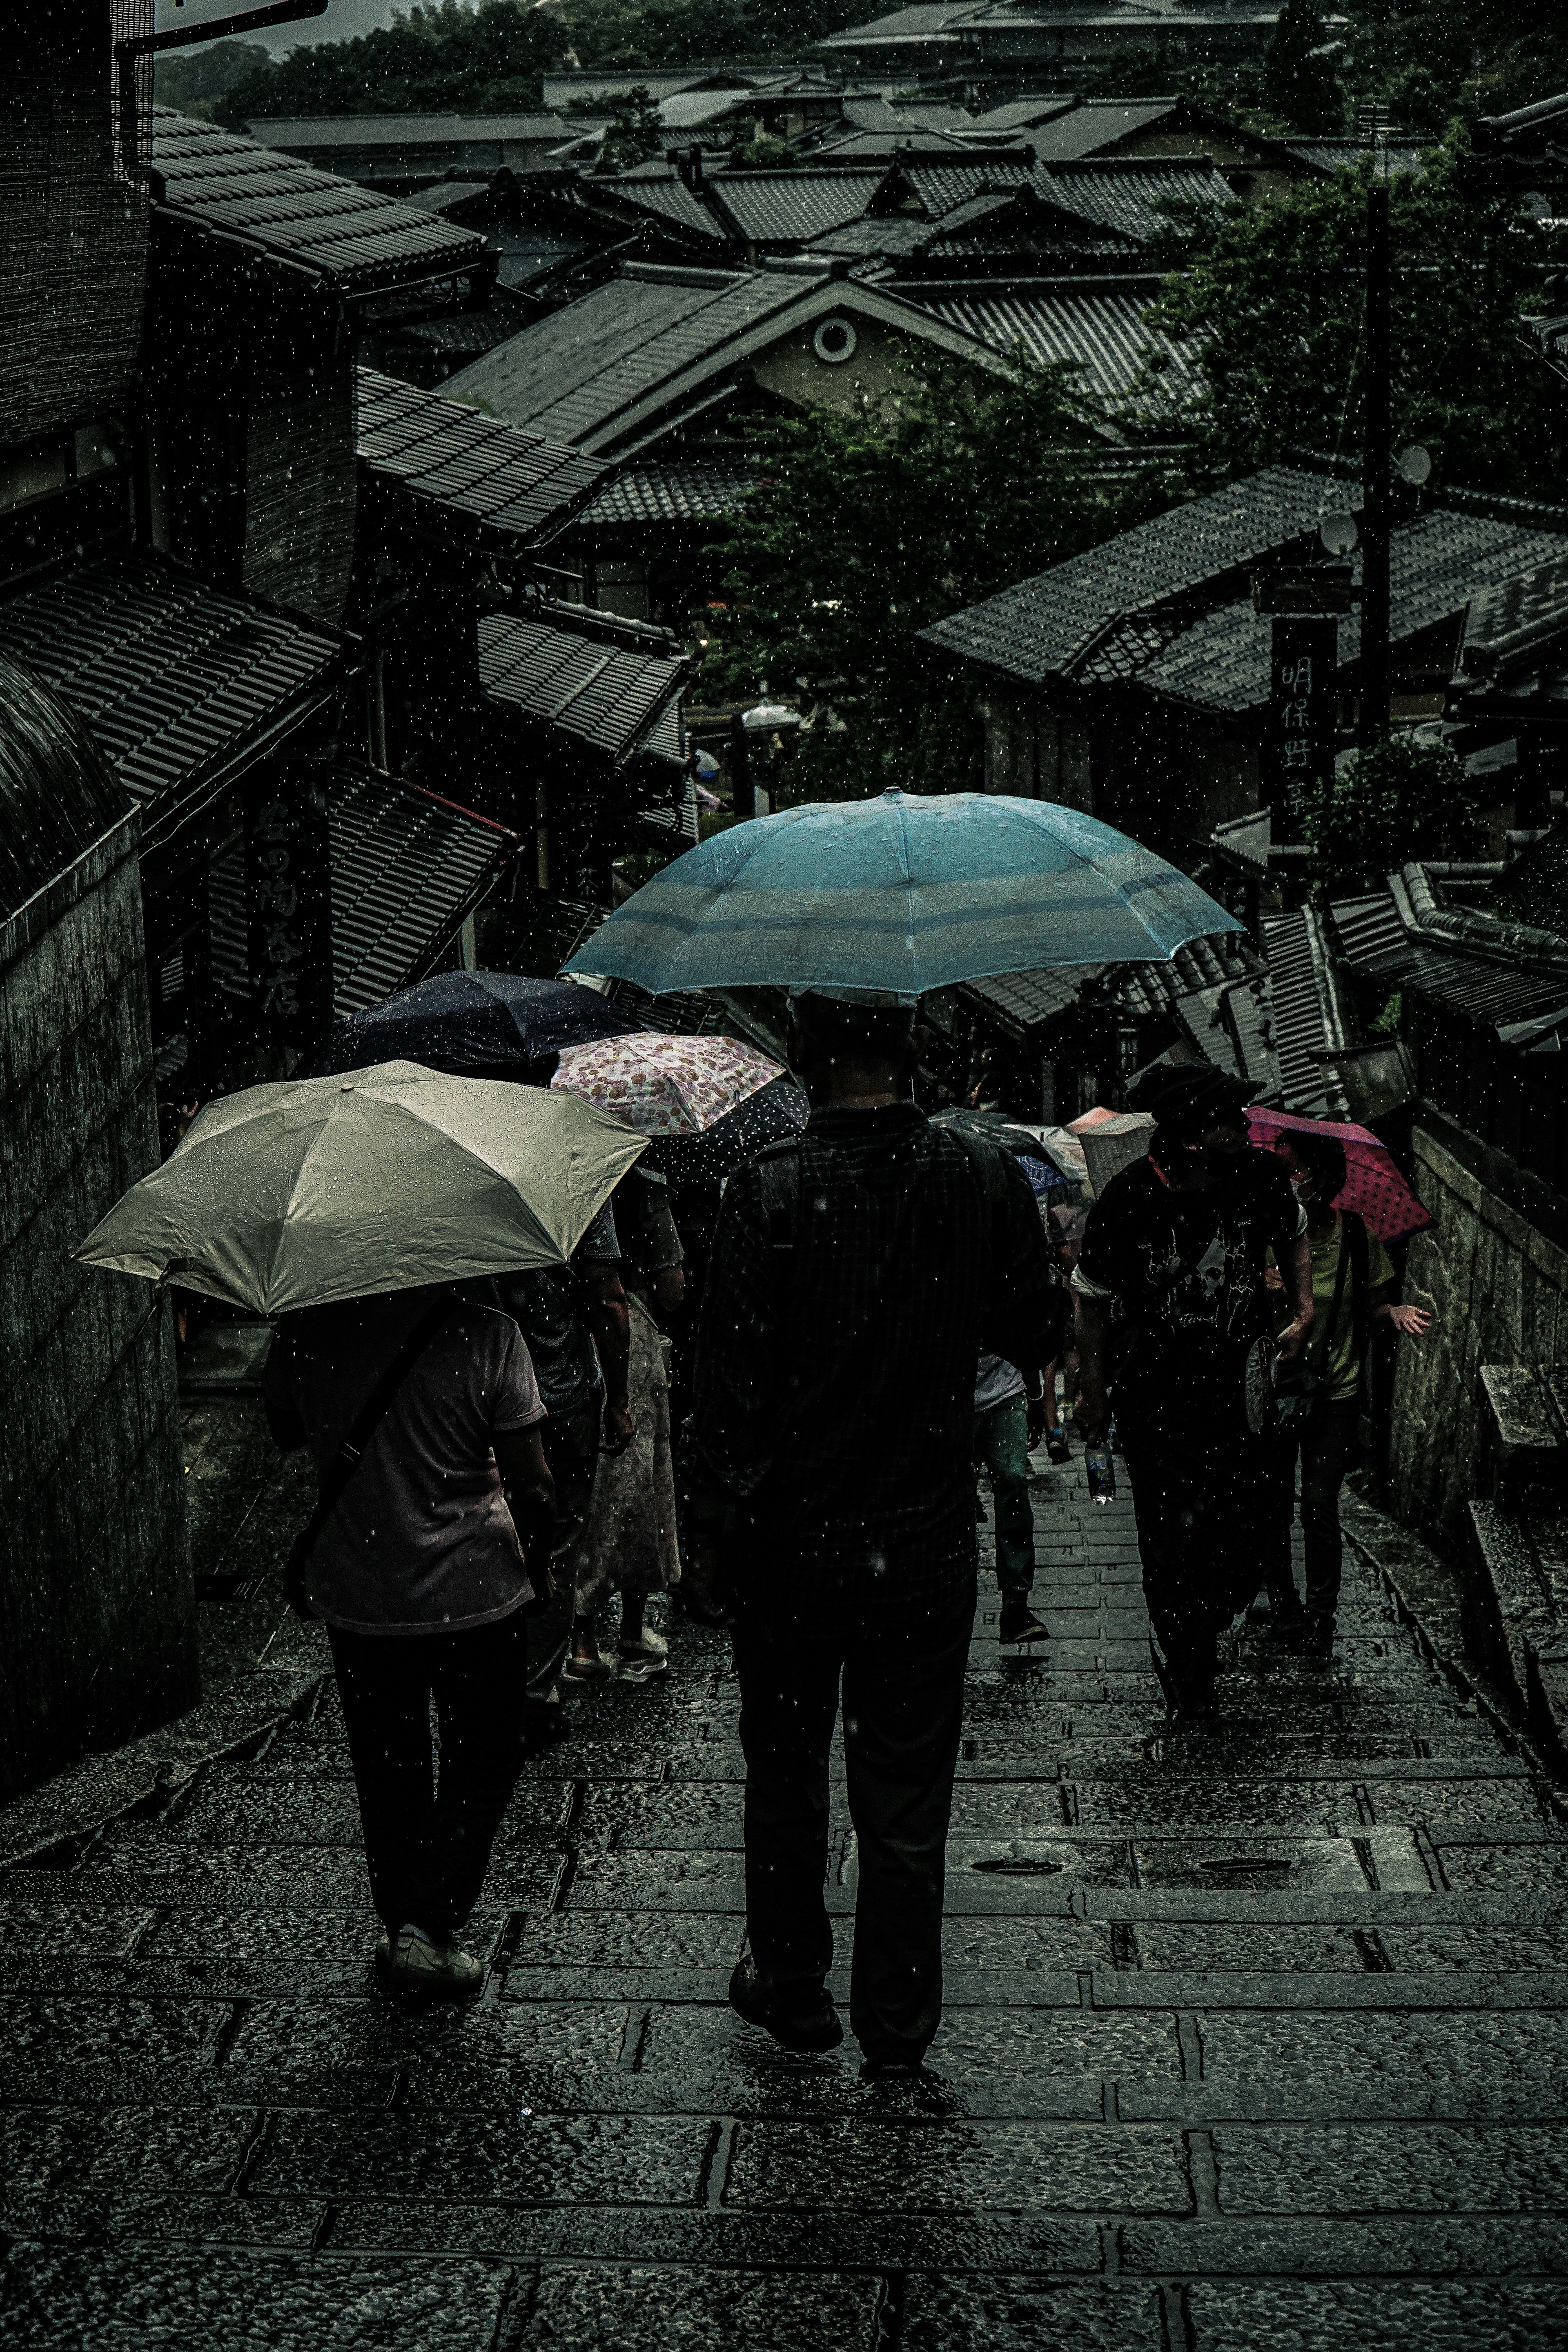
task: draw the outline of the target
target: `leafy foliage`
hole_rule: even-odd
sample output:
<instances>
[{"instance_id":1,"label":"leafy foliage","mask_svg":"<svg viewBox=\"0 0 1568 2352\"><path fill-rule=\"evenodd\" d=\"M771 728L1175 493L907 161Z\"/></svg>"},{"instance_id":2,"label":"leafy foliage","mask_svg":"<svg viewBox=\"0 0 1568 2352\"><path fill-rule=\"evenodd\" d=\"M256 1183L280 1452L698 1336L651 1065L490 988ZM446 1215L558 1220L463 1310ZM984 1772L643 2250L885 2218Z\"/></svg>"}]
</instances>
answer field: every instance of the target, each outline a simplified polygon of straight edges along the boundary
<instances>
[{"instance_id":1,"label":"leafy foliage","mask_svg":"<svg viewBox=\"0 0 1568 2352\"><path fill-rule=\"evenodd\" d=\"M231 58L214 90L190 89L166 100L183 106L190 97L230 128L264 116L416 111L504 111L539 105L542 73L560 68L572 54L584 68L620 72L668 69L730 59L786 62L802 47L857 20L858 0L568 0L562 15L521 0L429 0L395 16L390 26L359 37L297 47L277 61L254 46L244 69ZM160 63L160 96L167 86L169 66Z\"/></svg>"},{"instance_id":2,"label":"leafy foliage","mask_svg":"<svg viewBox=\"0 0 1568 2352\"><path fill-rule=\"evenodd\" d=\"M438 5L414 6L389 26L353 39L298 47L247 74L216 103L214 119L237 129L258 117L417 111L503 111L538 105L541 74L563 63L572 38L561 17L515 0L482 0L475 9L441 0Z\"/></svg>"},{"instance_id":3,"label":"leafy foliage","mask_svg":"<svg viewBox=\"0 0 1568 2352\"><path fill-rule=\"evenodd\" d=\"M1262 95L1264 106L1290 128L1304 134L1321 135L1340 128L1344 107L1331 55L1328 29L1316 0L1287 0L1276 22L1264 68Z\"/></svg>"},{"instance_id":4,"label":"leafy foliage","mask_svg":"<svg viewBox=\"0 0 1568 2352\"><path fill-rule=\"evenodd\" d=\"M893 783L921 790L974 789L981 778L982 731L972 684L916 641L919 631L942 616L1071 555L1168 502L1169 484L1145 479L1110 485L1092 462L1091 410L1065 368L1022 365L1001 380L957 370L912 385L901 400L848 414L820 409L773 425L767 477L749 497L727 544L729 614L715 616L704 690L788 699L806 720L791 756L790 793L803 798L858 797Z\"/></svg>"},{"instance_id":5,"label":"leafy foliage","mask_svg":"<svg viewBox=\"0 0 1568 2352\"><path fill-rule=\"evenodd\" d=\"M1366 173L1342 170L1328 180L1300 182L1268 207L1239 206L1218 216L1194 248L1192 221L1171 242L1183 274L1167 278L1152 317L1179 337L1200 379L1190 407L1197 475L1213 480L1272 463L1292 444L1349 452L1360 449ZM1539 299L1542 272L1563 249L1562 231L1525 218L1515 197L1478 188L1464 179L1462 135L1429 154L1424 174L1395 177L1390 194L1394 267L1393 357L1394 444L1426 443L1449 483L1556 497L1560 491L1568 413L1547 373L1520 342L1517 320Z\"/></svg>"},{"instance_id":6,"label":"leafy foliage","mask_svg":"<svg viewBox=\"0 0 1568 2352\"><path fill-rule=\"evenodd\" d=\"M1314 897L1323 900L1348 890L1378 887L1387 874L1415 859L1476 857L1485 843L1485 829L1472 787L1458 759L1447 745L1397 734L1361 753L1301 793L1306 839L1312 855Z\"/></svg>"},{"instance_id":7,"label":"leafy foliage","mask_svg":"<svg viewBox=\"0 0 1568 2352\"><path fill-rule=\"evenodd\" d=\"M616 173L658 155L661 152L660 123L658 107L647 86L639 86L605 107L600 119L609 119L598 168L603 173Z\"/></svg>"}]
</instances>

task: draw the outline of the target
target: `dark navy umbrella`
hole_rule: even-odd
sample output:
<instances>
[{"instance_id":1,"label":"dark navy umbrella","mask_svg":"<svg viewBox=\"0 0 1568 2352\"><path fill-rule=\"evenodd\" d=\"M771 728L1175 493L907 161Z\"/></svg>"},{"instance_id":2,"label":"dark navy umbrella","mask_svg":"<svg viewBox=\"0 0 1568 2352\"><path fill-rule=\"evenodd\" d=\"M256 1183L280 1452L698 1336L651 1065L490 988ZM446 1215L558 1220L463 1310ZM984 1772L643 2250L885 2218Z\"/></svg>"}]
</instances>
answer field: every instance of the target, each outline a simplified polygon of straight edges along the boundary
<instances>
[{"instance_id":1,"label":"dark navy umbrella","mask_svg":"<svg viewBox=\"0 0 1568 2352\"><path fill-rule=\"evenodd\" d=\"M805 1097L791 1078L781 1077L762 1087L700 1134L656 1137L649 1144L644 1162L661 1171L673 1187L721 1183L764 1146L799 1133L809 1115Z\"/></svg>"},{"instance_id":2,"label":"dark navy umbrella","mask_svg":"<svg viewBox=\"0 0 1568 2352\"><path fill-rule=\"evenodd\" d=\"M454 1075L505 1074L549 1060L566 1046L632 1034L643 1024L595 991L568 982L502 972L458 971L440 973L335 1024L313 1070L318 1076L402 1059Z\"/></svg>"}]
</instances>

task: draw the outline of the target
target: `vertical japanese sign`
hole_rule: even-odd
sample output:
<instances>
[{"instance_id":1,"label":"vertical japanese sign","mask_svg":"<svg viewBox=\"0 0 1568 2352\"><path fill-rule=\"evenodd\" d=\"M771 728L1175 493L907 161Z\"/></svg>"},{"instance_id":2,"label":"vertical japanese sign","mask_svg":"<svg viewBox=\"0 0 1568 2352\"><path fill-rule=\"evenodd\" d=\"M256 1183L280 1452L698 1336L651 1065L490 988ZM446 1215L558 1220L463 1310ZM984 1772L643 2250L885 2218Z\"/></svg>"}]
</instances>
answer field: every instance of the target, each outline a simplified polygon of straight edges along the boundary
<instances>
[{"instance_id":1,"label":"vertical japanese sign","mask_svg":"<svg viewBox=\"0 0 1568 2352\"><path fill-rule=\"evenodd\" d=\"M1332 614L1277 615L1273 618L1270 698L1266 726L1261 782L1272 813L1272 835L1275 840L1298 841L1302 837L1303 793L1320 778L1332 773L1337 713L1338 622Z\"/></svg>"},{"instance_id":2,"label":"vertical japanese sign","mask_svg":"<svg viewBox=\"0 0 1568 2352\"><path fill-rule=\"evenodd\" d=\"M271 778L263 785L248 816L245 837L249 982L257 1034L265 1042L308 1050L323 1037L331 1019L331 898L330 839L324 780L307 772L290 771Z\"/></svg>"}]
</instances>

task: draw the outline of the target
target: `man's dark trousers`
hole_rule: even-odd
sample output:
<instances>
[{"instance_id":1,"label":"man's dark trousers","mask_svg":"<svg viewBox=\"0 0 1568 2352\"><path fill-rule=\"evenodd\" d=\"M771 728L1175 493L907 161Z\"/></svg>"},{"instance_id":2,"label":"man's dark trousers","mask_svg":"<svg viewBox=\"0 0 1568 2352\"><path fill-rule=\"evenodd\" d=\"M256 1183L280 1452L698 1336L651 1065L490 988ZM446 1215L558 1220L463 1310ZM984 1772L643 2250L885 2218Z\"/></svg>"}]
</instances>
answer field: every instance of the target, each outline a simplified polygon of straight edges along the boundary
<instances>
[{"instance_id":1,"label":"man's dark trousers","mask_svg":"<svg viewBox=\"0 0 1568 2352\"><path fill-rule=\"evenodd\" d=\"M1276 1489L1275 1439L1239 1428L1184 1426L1141 1419L1119 1421L1119 1432L1130 1475L1146 1602L1153 1632L1173 1681L1184 1693L1200 1694L1214 1685L1216 1637L1256 1594L1272 1549Z\"/></svg>"},{"instance_id":2,"label":"man's dark trousers","mask_svg":"<svg viewBox=\"0 0 1568 2352\"><path fill-rule=\"evenodd\" d=\"M785 2011L819 1990L833 1961L833 1937L823 1896L828 1860L829 1754L842 1683L848 1806L857 1838L858 1888L850 2004L850 2024L867 2059L918 2063L941 2021L943 1864L976 1591L972 1555L933 1578L922 1570L919 1598L901 1589L895 1560L874 1576L862 1559L848 1574L770 1568L739 1605L733 1644L742 1693L741 1738L746 1761L745 1870L749 1946L768 1996Z\"/></svg>"},{"instance_id":3,"label":"man's dark trousers","mask_svg":"<svg viewBox=\"0 0 1568 2352\"><path fill-rule=\"evenodd\" d=\"M448 1633L371 1635L328 1628L359 1801L374 1906L392 1934L411 1921L440 1942L450 1943L474 1907L485 1878L495 1833L513 1790L523 1759L528 1620L516 1611L498 1622ZM440 1734L439 1781L437 1788L428 1712L434 1695Z\"/></svg>"}]
</instances>

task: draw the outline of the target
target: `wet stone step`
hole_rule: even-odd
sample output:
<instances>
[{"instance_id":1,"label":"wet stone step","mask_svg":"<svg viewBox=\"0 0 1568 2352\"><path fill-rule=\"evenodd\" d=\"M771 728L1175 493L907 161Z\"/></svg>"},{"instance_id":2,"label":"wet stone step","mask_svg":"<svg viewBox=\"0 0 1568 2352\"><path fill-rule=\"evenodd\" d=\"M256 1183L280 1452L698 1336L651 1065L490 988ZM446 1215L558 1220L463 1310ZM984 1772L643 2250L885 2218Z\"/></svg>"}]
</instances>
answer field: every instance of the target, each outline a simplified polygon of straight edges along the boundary
<instances>
[{"instance_id":1,"label":"wet stone step","mask_svg":"<svg viewBox=\"0 0 1568 2352\"><path fill-rule=\"evenodd\" d=\"M1224 2213L1458 2211L1536 2213L1559 2220L1568 2203L1568 2154L1561 2129L1552 2125L1447 2125L1414 2123L1396 2128L1366 2125L1331 2126L1303 2125L1290 2130L1226 2124L1213 2132L1219 2209Z\"/></svg>"},{"instance_id":2,"label":"wet stone step","mask_svg":"<svg viewBox=\"0 0 1568 2352\"><path fill-rule=\"evenodd\" d=\"M370 2263L167 2242L166 2230L132 2248L33 2246L14 2250L6 2263L16 2328L13 2340L37 2352L81 2352L85 2313L99 2315L91 2340L98 2347L221 2345L253 2340L293 2351L310 2344L340 2343L378 2347L418 2342L426 2352L469 2352L492 2340L515 2288L508 2264L454 2262L433 2278L427 2266L405 2260Z\"/></svg>"},{"instance_id":3,"label":"wet stone step","mask_svg":"<svg viewBox=\"0 0 1568 2352\"><path fill-rule=\"evenodd\" d=\"M1186 2156L1179 2135L1158 2127L1043 2123L1034 2126L982 2121L960 2126L910 2120L902 2124L826 2125L742 2124L736 2129L723 2200L727 2208L760 2207L777 2211L851 2204L863 2212L927 2214L975 2209L1079 2212L1184 2212L1191 2207Z\"/></svg>"},{"instance_id":4,"label":"wet stone step","mask_svg":"<svg viewBox=\"0 0 1568 2352\"><path fill-rule=\"evenodd\" d=\"M1300 2274L1357 2279L1348 2307L1367 2310L1359 2278L1364 2273L1438 2273L1456 2280L1500 2273L1559 2273L1568 2285L1568 2222L1537 2217L1467 2214L1461 2217L1411 2215L1393 2221L1384 2218L1198 2220L1176 2223L1142 2218L1129 2221L1120 2234L1123 2270L1159 2276L1232 2273L1249 2279L1270 2273L1284 2281ZM1410 2340L1439 2346L1478 2343L1491 2348L1497 2337L1436 2334ZM1401 2336L1396 2333L1383 2339L1405 2352ZM1316 2344L1317 2338L1298 2336L1295 2342ZM1269 2346L1277 2340L1265 2334L1258 2341Z\"/></svg>"},{"instance_id":5,"label":"wet stone step","mask_svg":"<svg viewBox=\"0 0 1568 2352\"><path fill-rule=\"evenodd\" d=\"M1529 2352L1568 2337L1568 2280L1400 2280L1396 2283L1364 2280L1330 2283L1281 2279L1254 2283L1198 2281L1188 2291L1186 2304L1195 2352L1258 2352L1260 2347L1310 2345L1314 2352L1362 2352L1371 2344L1408 2342L1436 2347L1486 2347L1486 2352Z\"/></svg>"},{"instance_id":6,"label":"wet stone step","mask_svg":"<svg viewBox=\"0 0 1568 2352\"><path fill-rule=\"evenodd\" d=\"M683 2116L559 2117L523 2114L513 2116L375 2114L355 2118L285 2113L275 2116L258 2159L247 2174L247 2190L256 2196L311 2194L334 2199L370 2193L382 2198L540 2205L689 2205L695 2202L705 2173L711 2133L705 2118Z\"/></svg>"}]
</instances>

